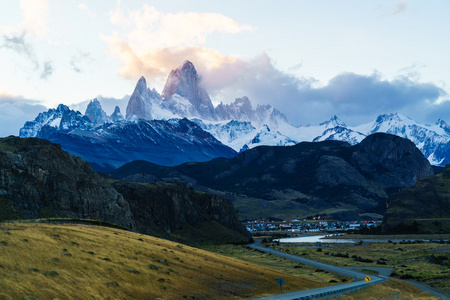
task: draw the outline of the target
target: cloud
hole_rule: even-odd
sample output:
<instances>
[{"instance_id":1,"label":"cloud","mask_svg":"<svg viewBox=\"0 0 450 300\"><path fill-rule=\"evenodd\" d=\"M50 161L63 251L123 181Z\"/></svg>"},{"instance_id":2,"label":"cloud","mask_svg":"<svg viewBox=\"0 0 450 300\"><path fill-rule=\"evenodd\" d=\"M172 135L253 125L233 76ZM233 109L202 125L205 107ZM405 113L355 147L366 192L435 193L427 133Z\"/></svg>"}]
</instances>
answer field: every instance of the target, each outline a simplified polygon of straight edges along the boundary
<instances>
[{"instance_id":1,"label":"cloud","mask_svg":"<svg viewBox=\"0 0 450 300\"><path fill-rule=\"evenodd\" d=\"M32 36L36 38L42 37L47 33L48 29L46 25L46 21L48 13L48 0L22 0L20 3L23 19L20 25L16 27L13 26L3 27L2 31L4 43L0 47L11 50L25 57L33 66L35 71L40 72L40 79L47 79L53 72L52 62L48 61L44 61L42 64L42 70L38 70L41 68L41 64L35 54L33 45L27 40L27 36Z\"/></svg>"},{"instance_id":2,"label":"cloud","mask_svg":"<svg viewBox=\"0 0 450 300\"><path fill-rule=\"evenodd\" d=\"M381 114L396 112L403 113L422 122L434 122L437 115L441 118L450 114L450 102L439 100L448 99L448 95L439 87L431 83L421 83L405 77L400 77L391 81L383 79L379 73L374 73L370 75L361 75L353 73L343 73L332 78L328 84L320 87L314 87L315 79L299 79L281 72L269 64L264 72L260 72L262 77L250 84L246 92L253 102L269 103L286 114L289 120L296 125L317 124L337 114L343 121L351 125L361 124L369 121ZM244 89L237 80L236 85L228 88Z\"/></svg>"},{"instance_id":3,"label":"cloud","mask_svg":"<svg viewBox=\"0 0 450 300\"><path fill-rule=\"evenodd\" d=\"M80 73L84 70L90 67L95 61L94 57L93 59L90 53L81 51L79 51L75 54L71 56L70 65L75 72Z\"/></svg>"},{"instance_id":4,"label":"cloud","mask_svg":"<svg viewBox=\"0 0 450 300\"><path fill-rule=\"evenodd\" d=\"M46 79L50 76L52 75L53 71L53 66L52 62L48 61L45 61L44 63L43 70L40 77L42 79Z\"/></svg>"},{"instance_id":5,"label":"cloud","mask_svg":"<svg viewBox=\"0 0 450 300\"><path fill-rule=\"evenodd\" d=\"M84 3L79 3L78 6L78 8L84 11L88 14L89 17L94 18L96 17L96 13L90 10L86 4Z\"/></svg>"},{"instance_id":6,"label":"cloud","mask_svg":"<svg viewBox=\"0 0 450 300\"><path fill-rule=\"evenodd\" d=\"M396 4L395 11L392 13L395 14L402 13L406 11L407 9L408 3L405 1L401 1Z\"/></svg>"},{"instance_id":7,"label":"cloud","mask_svg":"<svg viewBox=\"0 0 450 300\"><path fill-rule=\"evenodd\" d=\"M186 58L192 61L201 69L212 69L236 60L235 56L224 56L216 50L205 47L207 36L217 32L233 34L253 29L247 25L242 25L230 18L217 13L205 13L183 12L172 14L165 14L148 5L144 5L140 10L125 13L121 10L119 1L116 10L110 13L110 19L111 23L118 26L123 32L115 31L110 36L101 35L101 39L106 42L110 53L119 59L121 67L119 74L128 79L136 79L143 75L152 80L160 80L167 76L168 72L182 63Z\"/></svg>"},{"instance_id":8,"label":"cloud","mask_svg":"<svg viewBox=\"0 0 450 300\"><path fill-rule=\"evenodd\" d=\"M22 29L36 36L42 36L46 34L48 29L46 23L49 8L48 4L48 0L21 0L20 5L22 12L23 18Z\"/></svg>"},{"instance_id":9,"label":"cloud","mask_svg":"<svg viewBox=\"0 0 450 300\"><path fill-rule=\"evenodd\" d=\"M47 110L47 108L36 101L19 97L0 94L0 110L2 113L0 119L0 137L3 137L11 135L19 135L19 129L24 125L26 121L34 120L39 113Z\"/></svg>"},{"instance_id":10,"label":"cloud","mask_svg":"<svg viewBox=\"0 0 450 300\"><path fill-rule=\"evenodd\" d=\"M10 36L4 35L3 37L4 39L4 43L0 48L4 48L9 49L21 55L24 55L28 60L32 62L36 70L37 69L39 68L39 64L32 47L31 44L27 43L25 39L26 32L22 32L20 35L14 36Z\"/></svg>"}]
</instances>

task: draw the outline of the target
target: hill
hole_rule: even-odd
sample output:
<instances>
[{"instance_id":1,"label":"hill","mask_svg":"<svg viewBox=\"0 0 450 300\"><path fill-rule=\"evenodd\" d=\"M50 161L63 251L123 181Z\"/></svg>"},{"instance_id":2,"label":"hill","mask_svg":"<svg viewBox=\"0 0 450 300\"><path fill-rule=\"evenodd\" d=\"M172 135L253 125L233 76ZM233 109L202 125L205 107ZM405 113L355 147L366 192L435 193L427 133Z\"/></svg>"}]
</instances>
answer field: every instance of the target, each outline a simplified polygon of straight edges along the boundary
<instances>
[{"instance_id":1,"label":"hill","mask_svg":"<svg viewBox=\"0 0 450 300\"><path fill-rule=\"evenodd\" d=\"M389 134L377 133L366 138L360 144L353 146L345 142L336 141L310 142L303 142L293 146L263 146L254 148L244 152L231 159L217 159L202 163L187 163L173 167L165 167L141 161L132 162L110 173L113 178L141 182L156 182L181 181L197 189L209 190L233 200L241 218L274 217L282 219L302 218L320 214L343 220L381 218L385 212L387 196L401 188L412 186L416 179L432 175L433 171L429 163L413 143L408 140Z\"/></svg>"},{"instance_id":2,"label":"hill","mask_svg":"<svg viewBox=\"0 0 450 300\"><path fill-rule=\"evenodd\" d=\"M100 175L93 171L89 164L80 158L63 151L59 145L37 138L21 138L11 137L0 139L0 220L51 218L89 219L112 223L136 231L168 238L176 231L178 239L185 240L184 235L192 236L188 242L194 244L207 240L216 242L245 243L251 241L251 236L239 221L232 203L228 200L209 193L198 192L188 188L183 184L138 184L126 182L114 182L114 187L106 177Z\"/></svg>"},{"instance_id":3,"label":"hill","mask_svg":"<svg viewBox=\"0 0 450 300\"><path fill-rule=\"evenodd\" d=\"M388 199L388 208L383 221L383 231L388 232L432 233L450 233L450 165L447 165L440 174L418 180L416 184L409 188L404 189L392 195Z\"/></svg>"},{"instance_id":4,"label":"hill","mask_svg":"<svg viewBox=\"0 0 450 300\"><path fill-rule=\"evenodd\" d=\"M285 290L294 290L320 287L328 284L278 272L246 262L201 250L166 240L122 230L96 226L76 225L54 225L38 223L0 223L0 299L7 299L146 299L168 298L173 299L224 299L253 297L279 293L279 287L275 281L282 276L286 282Z\"/></svg>"}]
</instances>

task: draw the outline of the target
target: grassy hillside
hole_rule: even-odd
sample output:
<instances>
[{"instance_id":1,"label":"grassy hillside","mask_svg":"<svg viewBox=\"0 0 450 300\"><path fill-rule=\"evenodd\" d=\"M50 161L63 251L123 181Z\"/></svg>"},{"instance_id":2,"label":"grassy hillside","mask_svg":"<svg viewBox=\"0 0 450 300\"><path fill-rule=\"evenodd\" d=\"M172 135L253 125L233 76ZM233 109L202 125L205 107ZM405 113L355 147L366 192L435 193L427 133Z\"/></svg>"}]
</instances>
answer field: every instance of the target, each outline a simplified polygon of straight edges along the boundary
<instances>
[{"instance_id":1,"label":"grassy hillside","mask_svg":"<svg viewBox=\"0 0 450 300\"><path fill-rule=\"evenodd\" d=\"M39 223L1 223L0 228L0 299L50 299L55 298L68 299L214 299L246 298L278 293L279 287L275 281L281 277L285 280L284 291L290 291L323 286L329 283L322 280L314 280L286 274L249 263L162 239L113 228L75 224L67 224L55 225Z\"/></svg>"},{"instance_id":2,"label":"grassy hillside","mask_svg":"<svg viewBox=\"0 0 450 300\"><path fill-rule=\"evenodd\" d=\"M415 185L390 196L388 199L388 208L383 221L383 231L390 233L394 233L398 232L403 233L450 233L450 165L447 165L440 174L418 180Z\"/></svg>"}]
</instances>

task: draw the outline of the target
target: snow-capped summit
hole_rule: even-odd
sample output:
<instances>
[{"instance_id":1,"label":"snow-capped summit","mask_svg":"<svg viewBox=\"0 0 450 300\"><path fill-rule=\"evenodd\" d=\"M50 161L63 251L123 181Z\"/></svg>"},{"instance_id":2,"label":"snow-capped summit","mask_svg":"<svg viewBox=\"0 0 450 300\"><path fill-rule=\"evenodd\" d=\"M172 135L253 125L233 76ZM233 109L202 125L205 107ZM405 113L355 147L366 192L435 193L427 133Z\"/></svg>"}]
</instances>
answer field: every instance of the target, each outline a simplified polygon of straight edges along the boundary
<instances>
[{"instance_id":1,"label":"snow-capped summit","mask_svg":"<svg viewBox=\"0 0 450 300\"><path fill-rule=\"evenodd\" d=\"M248 97L244 96L244 97L235 99L233 103L229 104L225 104L221 103L215 108L216 116L217 120L235 120L243 122L252 122L255 126L259 127L264 125L268 125L274 128L278 128L278 125L282 123L289 123L285 115L270 105L258 105L254 110Z\"/></svg>"},{"instance_id":2,"label":"snow-capped summit","mask_svg":"<svg viewBox=\"0 0 450 300\"><path fill-rule=\"evenodd\" d=\"M22 137L40 137L45 138L45 136L49 135L59 130L64 131L69 131L76 128L85 129L93 127L94 125L88 118L77 111L72 110L67 106L60 103L56 109L50 109L46 112L42 112L36 117L34 121L27 121L20 130L19 135Z\"/></svg>"},{"instance_id":3,"label":"snow-capped summit","mask_svg":"<svg viewBox=\"0 0 450 300\"><path fill-rule=\"evenodd\" d=\"M91 101L87 107L85 112L85 116L89 118L90 121L96 125L103 125L103 124L108 122L110 120L109 119L102 107L100 103L97 99L95 99Z\"/></svg>"},{"instance_id":4,"label":"snow-capped summit","mask_svg":"<svg viewBox=\"0 0 450 300\"><path fill-rule=\"evenodd\" d=\"M436 125L443 129L446 134L450 136L450 127L444 120L438 119L438 122L437 120Z\"/></svg>"},{"instance_id":5,"label":"snow-capped summit","mask_svg":"<svg viewBox=\"0 0 450 300\"><path fill-rule=\"evenodd\" d=\"M199 117L210 120L214 120L214 108L208 94L204 89L200 87L200 79L194 66L190 61L185 61L183 65L171 71L164 87L162 94L163 99L170 102L175 95L177 95L188 100L195 110L194 111ZM177 107L172 105L171 107L175 108Z\"/></svg>"},{"instance_id":6,"label":"snow-capped summit","mask_svg":"<svg viewBox=\"0 0 450 300\"><path fill-rule=\"evenodd\" d=\"M142 76L139 80L128 103L126 111L126 117L128 121L134 118L138 119L140 118L150 120L152 119L152 100L155 101L161 100L161 96L159 94L156 90L150 90L147 86L146 79Z\"/></svg>"},{"instance_id":7,"label":"snow-capped summit","mask_svg":"<svg viewBox=\"0 0 450 300\"><path fill-rule=\"evenodd\" d=\"M342 121L335 115L329 120L319 124L319 125L324 126L326 127L324 128L330 129L328 128L333 128L337 126L342 127L346 127L346 124Z\"/></svg>"},{"instance_id":8,"label":"snow-capped summit","mask_svg":"<svg viewBox=\"0 0 450 300\"><path fill-rule=\"evenodd\" d=\"M117 106L116 106L114 111L111 115L110 118L112 122L119 122L124 120L124 118L121 112L119 107Z\"/></svg>"}]
</instances>

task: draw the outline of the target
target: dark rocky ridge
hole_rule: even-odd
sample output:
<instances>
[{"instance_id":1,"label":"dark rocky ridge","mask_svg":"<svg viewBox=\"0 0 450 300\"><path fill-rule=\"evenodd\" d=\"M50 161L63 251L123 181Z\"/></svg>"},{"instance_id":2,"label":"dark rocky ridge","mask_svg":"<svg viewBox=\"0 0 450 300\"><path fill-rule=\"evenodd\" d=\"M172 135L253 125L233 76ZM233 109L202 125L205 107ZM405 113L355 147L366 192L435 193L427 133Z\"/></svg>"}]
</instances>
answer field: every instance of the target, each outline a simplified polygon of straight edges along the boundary
<instances>
[{"instance_id":1,"label":"dark rocky ridge","mask_svg":"<svg viewBox=\"0 0 450 300\"><path fill-rule=\"evenodd\" d=\"M276 217L283 219L311 216L321 214L343 220L380 217L386 212L386 200L388 195L402 188L411 186L419 178L432 175L433 171L429 163L411 141L392 135L380 133L370 136L354 147L345 142L331 141L312 143L305 142L286 147L267 146L257 147L242 153L231 159L217 159L203 163L188 163L170 168L159 166L141 161L128 164L111 173L112 177L142 182L169 181L182 181L198 189L204 189L222 193L234 201L235 206L239 209L241 218Z\"/></svg>"},{"instance_id":2,"label":"dark rocky ridge","mask_svg":"<svg viewBox=\"0 0 450 300\"><path fill-rule=\"evenodd\" d=\"M147 184L135 183L124 181L116 181L113 185L116 190L123 195L130 205L135 220L137 225L138 231L143 232L160 234L165 237L170 237L172 233L178 230L182 230L184 225L188 224L193 227L198 228L205 222L216 222L227 228L237 232L234 242L247 242L251 236L244 226L240 223L231 201L210 193L200 192L194 190L181 183L153 184Z\"/></svg>"},{"instance_id":3,"label":"dark rocky ridge","mask_svg":"<svg viewBox=\"0 0 450 300\"><path fill-rule=\"evenodd\" d=\"M383 232L400 232L409 231L412 233L450 233L450 165L447 165L440 174L425 178L420 179L410 188L403 189L397 193L390 195L387 201L388 205L387 211L383 220Z\"/></svg>"},{"instance_id":4,"label":"dark rocky ridge","mask_svg":"<svg viewBox=\"0 0 450 300\"><path fill-rule=\"evenodd\" d=\"M135 223L128 204L118 192L102 177L93 171L87 162L62 150L61 146L42 139L32 138L20 138L11 136L0 140L0 193L3 197L3 201L9 203L9 208L25 218L40 218L59 217L93 219L109 222L131 229L135 229Z\"/></svg>"},{"instance_id":5,"label":"dark rocky ridge","mask_svg":"<svg viewBox=\"0 0 450 300\"><path fill-rule=\"evenodd\" d=\"M239 222L237 215L231 202L215 195L197 192L187 188L184 184L140 185L134 183L118 181L112 186L105 177L94 172L88 163L78 157L63 151L60 145L39 138L20 138L12 136L0 140L0 220L47 218L71 218L92 219L116 224L135 231L169 237L173 231L179 230L187 225L197 229L209 222L216 222L220 224L219 229L228 234L220 242L247 242L250 237L244 226Z\"/></svg>"}]
</instances>

